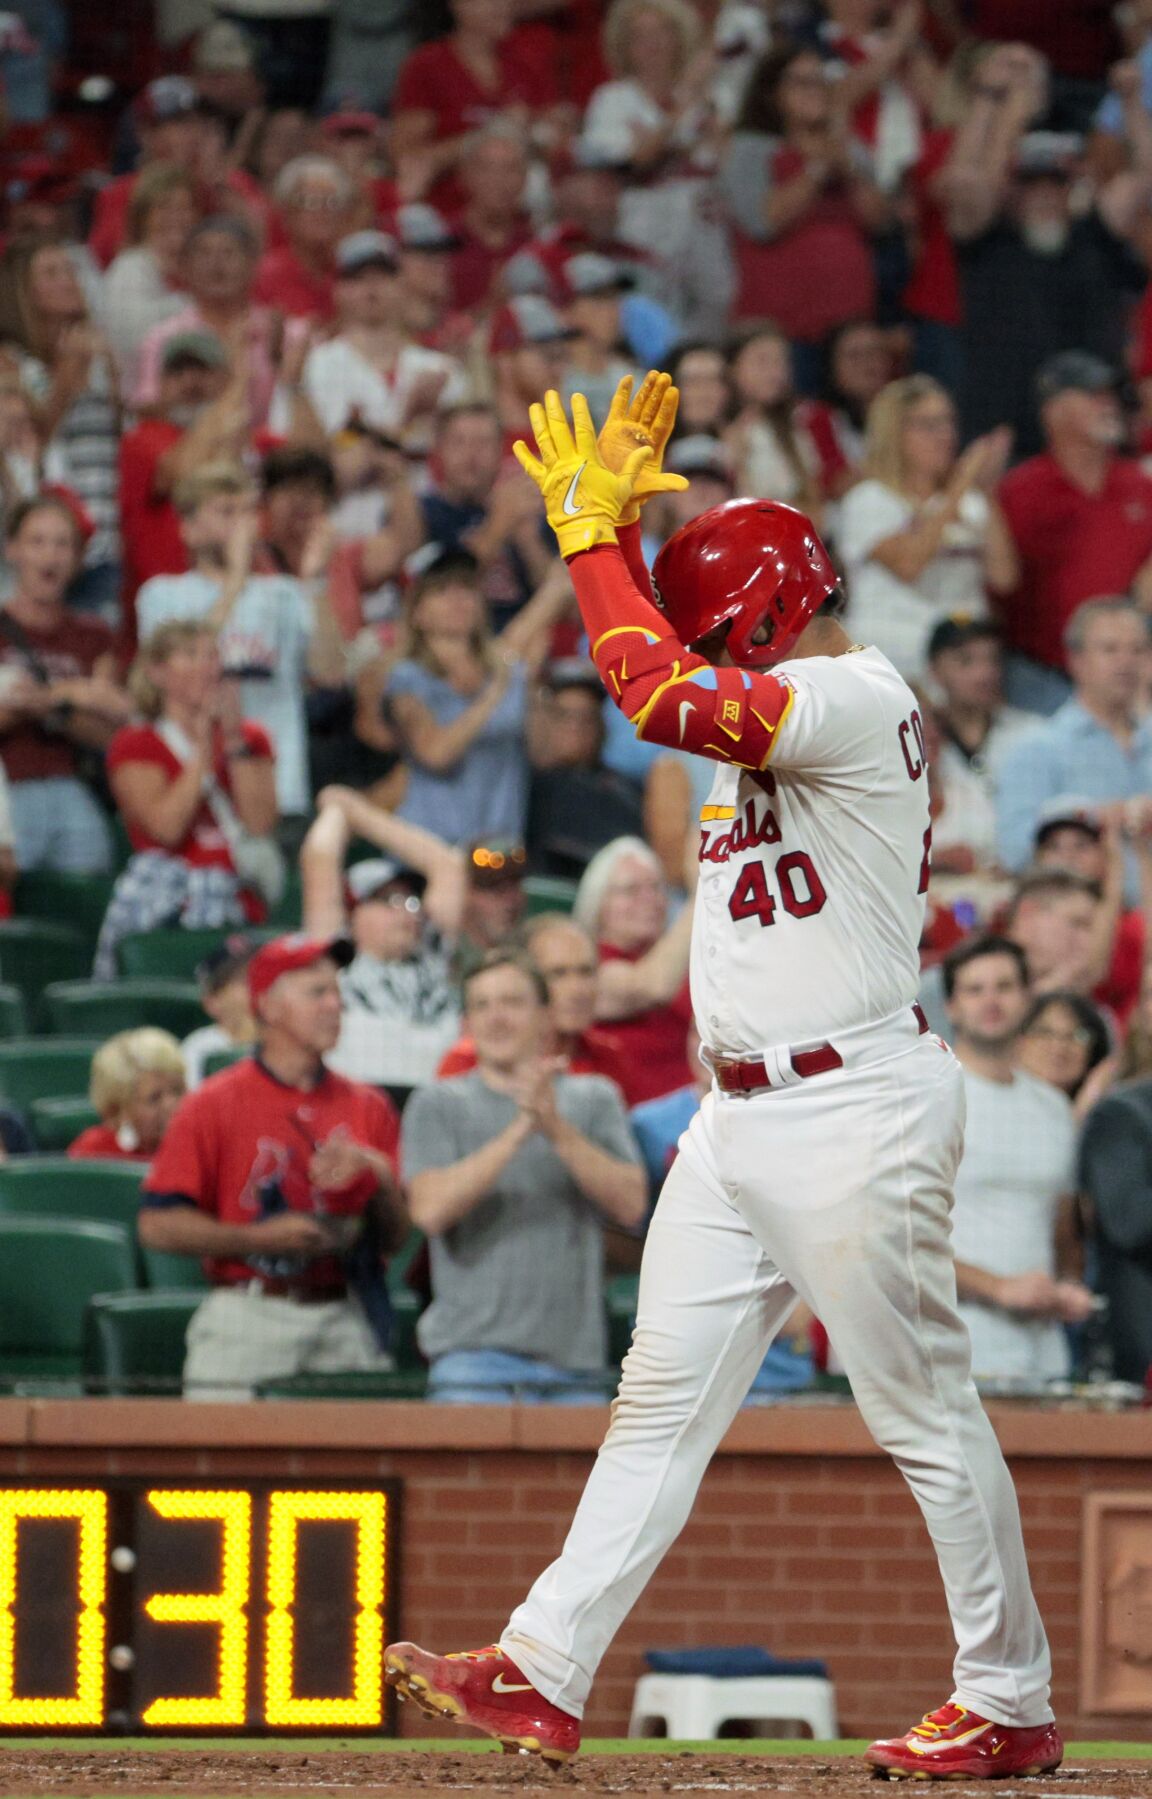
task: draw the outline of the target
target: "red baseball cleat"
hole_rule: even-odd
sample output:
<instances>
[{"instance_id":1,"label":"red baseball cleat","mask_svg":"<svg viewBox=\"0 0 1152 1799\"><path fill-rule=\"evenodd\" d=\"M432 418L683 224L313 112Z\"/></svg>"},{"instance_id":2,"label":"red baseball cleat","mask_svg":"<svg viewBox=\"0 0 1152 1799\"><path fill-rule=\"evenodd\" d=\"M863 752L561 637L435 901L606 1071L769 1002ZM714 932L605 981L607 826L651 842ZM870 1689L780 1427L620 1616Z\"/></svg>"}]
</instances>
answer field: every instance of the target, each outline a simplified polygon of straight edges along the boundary
<instances>
[{"instance_id":1,"label":"red baseball cleat","mask_svg":"<svg viewBox=\"0 0 1152 1799\"><path fill-rule=\"evenodd\" d=\"M901 1737L874 1742L864 1755L877 1774L891 1778L945 1779L952 1778L992 1778L1040 1774L1056 1769L1063 1759L1063 1742L1054 1724L1026 1727L1012 1727L988 1720L949 1701Z\"/></svg>"},{"instance_id":2,"label":"red baseball cleat","mask_svg":"<svg viewBox=\"0 0 1152 1799\"><path fill-rule=\"evenodd\" d=\"M429 1716L470 1725L499 1740L507 1753L536 1753L549 1762L561 1763L574 1756L580 1747L580 1722L539 1694L498 1646L437 1657L409 1642L389 1646L385 1653L386 1681Z\"/></svg>"}]
</instances>

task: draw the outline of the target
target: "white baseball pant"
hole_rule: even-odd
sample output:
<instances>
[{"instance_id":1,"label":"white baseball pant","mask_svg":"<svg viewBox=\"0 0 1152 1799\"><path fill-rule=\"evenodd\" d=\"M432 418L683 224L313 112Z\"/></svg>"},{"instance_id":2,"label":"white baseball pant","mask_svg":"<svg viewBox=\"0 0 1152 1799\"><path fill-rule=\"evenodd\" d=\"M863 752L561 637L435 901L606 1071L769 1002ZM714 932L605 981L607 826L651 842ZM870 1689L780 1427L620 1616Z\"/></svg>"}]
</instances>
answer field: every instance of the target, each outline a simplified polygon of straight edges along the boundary
<instances>
[{"instance_id":1,"label":"white baseball pant","mask_svg":"<svg viewBox=\"0 0 1152 1799\"><path fill-rule=\"evenodd\" d=\"M642 1263L637 1323L608 1432L560 1556L540 1577L501 1637L501 1645L545 1697L579 1717L603 1653L687 1518L709 1461L744 1398L766 1347L800 1296L823 1321L869 1431L896 1461L922 1510L936 1550L956 1639L954 1701L989 1719L1018 1726L1050 1722L1048 1649L1029 1578L1014 1487L970 1377L969 1342L957 1310L949 1219L953 1181L962 1146L965 1101L960 1066L935 1036L920 1036L910 1013L876 1026L839 1071L747 1098L710 1093L682 1140L650 1228Z\"/></svg>"}]
</instances>

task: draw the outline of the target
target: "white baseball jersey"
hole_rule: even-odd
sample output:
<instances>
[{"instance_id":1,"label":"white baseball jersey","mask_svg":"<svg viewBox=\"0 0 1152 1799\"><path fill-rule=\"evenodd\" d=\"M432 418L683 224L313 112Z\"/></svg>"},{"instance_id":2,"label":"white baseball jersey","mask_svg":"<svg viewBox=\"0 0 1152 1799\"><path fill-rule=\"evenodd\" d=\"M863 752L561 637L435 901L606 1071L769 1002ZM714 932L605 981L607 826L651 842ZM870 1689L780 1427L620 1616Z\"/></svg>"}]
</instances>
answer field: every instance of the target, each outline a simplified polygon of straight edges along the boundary
<instances>
[{"instance_id":1,"label":"white baseball jersey","mask_svg":"<svg viewBox=\"0 0 1152 1799\"><path fill-rule=\"evenodd\" d=\"M694 924L691 969L692 998L702 1041L715 1054L740 1058L758 1057L767 1046L802 1045L887 1017L916 999L930 840L928 781L922 724L915 696L880 650L868 648L833 658L806 658L783 663L771 671L792 688L792 703L779 727L769 769L757 775L720 763L701 820L701 877Z\"/></svg>"}]
</instances>

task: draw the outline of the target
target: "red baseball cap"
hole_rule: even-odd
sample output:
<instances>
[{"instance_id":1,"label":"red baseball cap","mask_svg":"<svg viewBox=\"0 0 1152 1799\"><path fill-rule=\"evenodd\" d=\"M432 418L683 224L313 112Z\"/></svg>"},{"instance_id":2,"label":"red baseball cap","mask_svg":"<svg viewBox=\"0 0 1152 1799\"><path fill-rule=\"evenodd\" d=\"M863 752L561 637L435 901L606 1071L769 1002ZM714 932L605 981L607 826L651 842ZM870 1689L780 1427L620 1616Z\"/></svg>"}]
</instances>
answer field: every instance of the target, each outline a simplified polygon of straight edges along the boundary
<instances>
[{"instance_id":1,"label":"red baseball cap","mask_svg":"<svg viewBox=\"0 0 1152 1799\"><path fill-rule=\"evenodd\" d=\"M302 934L292 934L279 937L263 945L249 961L247 972L249 994L253 1004L284 974L310 967L322 958L329 957L339 967L345 967L354 959L355 947L349 939L342 937L328 940L308 937Z\"/></svg>"}]
</instances>

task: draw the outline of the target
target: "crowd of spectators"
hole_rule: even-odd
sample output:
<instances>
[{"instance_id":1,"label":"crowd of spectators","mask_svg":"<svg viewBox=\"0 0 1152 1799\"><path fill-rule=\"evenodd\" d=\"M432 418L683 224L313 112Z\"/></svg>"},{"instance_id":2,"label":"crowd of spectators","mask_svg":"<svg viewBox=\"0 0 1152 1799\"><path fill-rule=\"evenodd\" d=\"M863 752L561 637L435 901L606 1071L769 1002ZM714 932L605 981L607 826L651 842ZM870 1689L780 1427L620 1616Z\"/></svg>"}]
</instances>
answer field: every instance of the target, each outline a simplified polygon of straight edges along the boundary
<instances>
[{"instance_id":1,"label":"crowd of spectators","mask_svg":"<svg viewBox=\"0 0 1152 1799\"><path fill-rule=\"evenodd\" d=\"M208 1259L218 1291L190 1338L189 1382L219 1392L244 1340L251 1377L383 1364L387 1332L350 1315L349 1217L374 1216L376 1251L401 1240L403 1177L412 1223L430 1239L420 1337L434 1398L603 1391L605 1269L634 1269L636 1241L703 1082L685 977L706 763L639 743L601 692L535 491L510 453L543 389L584 392L601 418L620 379L668 366L682 395L667 464L689 484L644 510L646 556L698 513L739 493L790 501L812 514L844 574L852 634L883 649L919 694L930 768L935 852L923 946L923 1006L964 1062L971 1127L955 1208L960 1290L982 1378L1043 1384L1099 1364L1139 1382L1152 1361L1152 975L1152 8L1088 0L416 0L287 8L170 0L129 67L104 68L76 7L40 0L0 68L0 910L20 912L20 878L45 873L112 879L93 974L115 981L125 939L166 927L220 932L198 978L207 1023L182 1045L150 1027L113 1037L92 1068L93 1125L73 1152L150 1161L145 1241ZM303 1092L314 1117L258 1176L240 1168L226 1110L249 1104L268 1142ZM804 1316L757 1377L761 1394L803 1386L834 1353ZM260 960L272 930L300 930L300 959ZM3 1116L7 1153L29 1147L19 1119Z\"/></svg>"}]
</instances>

